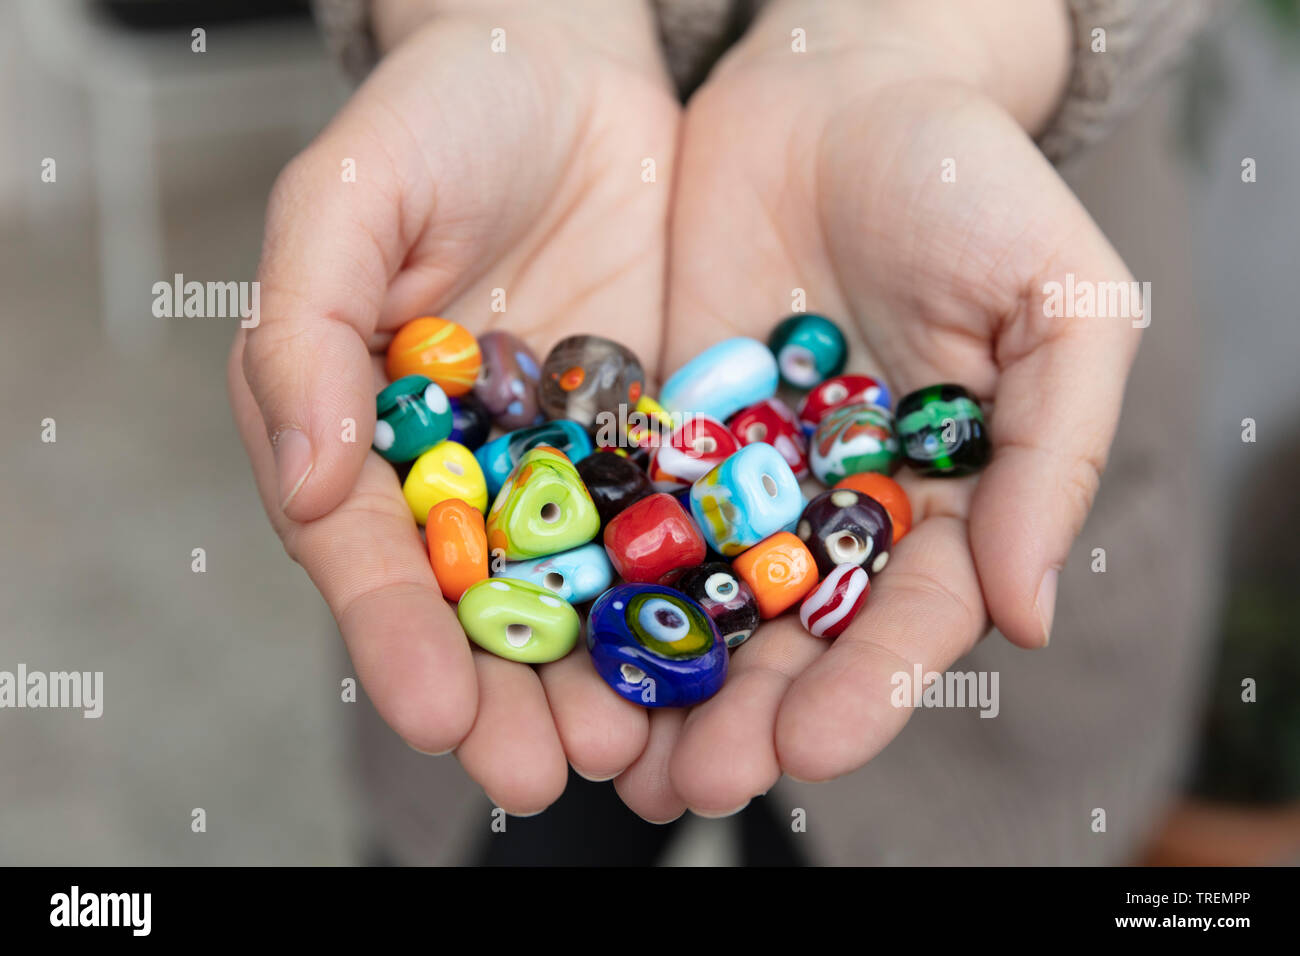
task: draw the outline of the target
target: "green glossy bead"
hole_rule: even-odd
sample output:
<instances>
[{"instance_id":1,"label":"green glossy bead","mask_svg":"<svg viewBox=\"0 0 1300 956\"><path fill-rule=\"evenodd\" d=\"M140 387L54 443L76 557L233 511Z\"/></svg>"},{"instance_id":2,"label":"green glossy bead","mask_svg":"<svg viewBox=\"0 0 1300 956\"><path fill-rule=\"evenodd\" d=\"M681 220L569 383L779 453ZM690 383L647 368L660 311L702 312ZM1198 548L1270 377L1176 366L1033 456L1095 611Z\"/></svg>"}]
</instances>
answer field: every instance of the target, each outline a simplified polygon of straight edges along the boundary
<instances>
[{"instance_id":1,"label":"green glossy bead","mask_svg":"<svg viewBox=\"0 0 1300 956\"><path fill-rule=\"evenodd\" d=\"M921 475L931 477L955 477L972 473L985 466L991 451L989 435L979 404L962 385L940 384L914 391L899 401L897 413L897 431L907 463Z\"/></svg>"},{"instance_id":2,"label":"green glossy bead","mask_svg":"<svg viewBox=\"0 0 1300 956\"><path fill-rule=\"evenodd\" d=\"M779 323L769 336L768 346L776 357L780 376L786 384L803 389L811 388L843 371L848 353L846 338L835 323L821 315L807 313L793 315Z\"/></svg>"},{"instance_id":3,"label":"green glossy bead","mask_svg":"<svg viewBox=\"0 0 1300 956\"><path fill-rule=\"evenodd\" d=\"M593 539L600 529L600 519L595 504L572 463L564 454L549 446L539 446L527 452L513 470L498 494L487 517L488 544L493 554L503 554L507 560L516 561L554 554L580 546Z\"/></svg>"},{"instance_id":4,"label":"green glossy bead","mask_svg":"<svg viewBox=\"0 0 1300 956\"><path fill-rule=\"evenodd\" d=\"M452 429L453 417L448 398L440 387L423 375L410 375L399 379L383 389L377 396L377 418L373 443L375 450L388 461L398 463L413 460L448 437Z\"/></svg>"},{"instance_id":5,"label":"green glossy bead","mask_svg":"<svg viewBox=\"0 0 1300 956\"><path fill-rule=\"evenodd\" d=\"M580 619L573 607L548 589L525 581L502 578L492 578L477 582L465 591L457 605L457 615L467 635L480 647L503 658L526 663L545 663L564 657L575 645L580 629Z\"/></svg>"}]
</instances>

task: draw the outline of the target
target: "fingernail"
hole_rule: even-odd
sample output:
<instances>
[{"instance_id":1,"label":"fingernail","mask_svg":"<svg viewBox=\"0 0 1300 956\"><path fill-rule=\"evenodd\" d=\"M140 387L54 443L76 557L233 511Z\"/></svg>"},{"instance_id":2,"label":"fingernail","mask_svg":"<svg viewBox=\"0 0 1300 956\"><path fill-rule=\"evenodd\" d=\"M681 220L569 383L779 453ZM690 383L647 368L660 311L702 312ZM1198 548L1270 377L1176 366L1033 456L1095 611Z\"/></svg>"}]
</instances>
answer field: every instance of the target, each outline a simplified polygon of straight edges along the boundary
<instances>
[{"instance_id":1,"label":"fingernail","mask_svg":"<svg viewBox=\"0 0 1300 956\"><path fill-rule=\"evenodd\" d=\"M312 447L309 438L297 427L287 426L276 432L273 443L279 485L280 505L282 510L288 506L304 484L314 465Z\"/></svg>"},{"instance_id":2,"label":"fingernail","mask_svg":"<svg viewBox=\"0 0 1300 956\"><path fill-rule=\"evenodd\" d=\"M751 800L747 800L739 806L731 810L718 812L695 809L692 812L697 816L707 819L722 819L737 814L746 808L749 804Z\"/></svg>"},{"instance_id":3,"label":"fingernail","mask_svg":"<svg viewBox=\"0 0 1300 956\"><path fill-rule=\"evenodd\" d=\"M1057 591L1059 572L1057 568L1051 568L1044 575L1039 585L1035 602L1035 608L1039 618L1043 635L1042 646L1046 647L1049 643Z\"/></svg>"}]
</instances>

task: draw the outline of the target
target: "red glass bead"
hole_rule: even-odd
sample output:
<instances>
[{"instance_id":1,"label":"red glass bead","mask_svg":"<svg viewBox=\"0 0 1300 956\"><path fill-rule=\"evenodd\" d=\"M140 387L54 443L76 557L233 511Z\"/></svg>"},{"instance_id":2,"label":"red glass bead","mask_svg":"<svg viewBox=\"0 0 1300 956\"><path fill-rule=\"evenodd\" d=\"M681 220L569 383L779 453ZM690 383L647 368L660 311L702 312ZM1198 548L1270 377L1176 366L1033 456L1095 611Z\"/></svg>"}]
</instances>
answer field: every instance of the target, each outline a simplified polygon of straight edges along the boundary
<instances>
[{"instance_id":1,"label":"red glass bead","mask_svg":"<svg viewBox=\"0 0 1300 956\"><path fill-rule=\"evenodd\" d=\"M802 480L808 473L807 447L806 440L793 412L779 398L770 398L755 404L736 414L729 422L729 427L742 446L763 441L774 446L785 460L798 479Z\"/></svg>"},{"instance_id":2,"label":"red glass bead","mask_svg":"<svg viewBox=\"0 0 1300 956\"><path fill-rule=\"evenodd\" d=\"M705 561L705 542L698 528L674 497L666 493L656 493L634 503L615 516L606 527L603 541L611 562L623 580L634 583L657 582L662 576L675 569L699 565Z\"/></svg>"},{"instance_id":3,"label":"red glass bead","mask_svg":"<svg viewBox=\"0 0 1300 956\"><path fill-rule=\"evenodd\" d=\"M835 568L803 601L800 607L800 620L804 627L815 637L834 639L846 629L866 603L870 590L869 577L861 566L853 564L842 564Z\"/></svg>"}]
</instances>

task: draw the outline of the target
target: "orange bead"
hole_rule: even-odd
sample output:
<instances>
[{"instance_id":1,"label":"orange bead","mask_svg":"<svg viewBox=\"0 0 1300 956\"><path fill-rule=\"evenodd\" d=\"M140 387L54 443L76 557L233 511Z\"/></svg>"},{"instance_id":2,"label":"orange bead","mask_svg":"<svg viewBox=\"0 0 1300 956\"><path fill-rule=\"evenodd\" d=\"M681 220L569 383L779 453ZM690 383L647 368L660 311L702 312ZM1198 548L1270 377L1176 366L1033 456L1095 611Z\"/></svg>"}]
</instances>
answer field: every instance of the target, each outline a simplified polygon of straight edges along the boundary
<instances>
[{"instance_id":1,"label":"orange bead","mask_svg":"<svg viewBox=\"0 0 1300 956\"><path fill-rule=\"evenodd\" d=\"M449 601L458 601L470 586L489 577L489 555L483 514L471 504L459 499L445 499L430 509L426 525L427 538L430 561L442 592Z\"/></svg>"},{"instance_id":2,"label":"orange bead","mask_svg":"<svg viewBox=\"0 0 1300 956\"><path fill-rule=\"evenodd\" d=\"M813 555L799 538L788 532L780 532L770 536L742 553L731 562L734 569L756 595L760 615L764 620L777 616L803 599L818 583L818 571Z\"/></svg>"},{"instance_id":3,"label":"orange bead","mask_svg":"<svg viewBox=\"0 0 1300 956\"><path fill-rule=\"evenodd\" d=\"M482 362L481 352L477 340L467 329L452 321L436 317L428 316L411 320L401 327L392 340L387 351L386 372L391 381L413 374L424 375L438 384L449 397L467 394L475 384Z\"/></svg>"},{"instance_id":4,"label":"orange bead","mask_svg":"<svg viewBox=\"0 0 1300 956\"><path fill-rule=\"evenodd\" d=\"M910 529L912 524L912 509L908 498L904 490L894 479L879 473L866 472L847 476L836 484L834 488L844 488L856 491L872 498L882 505L890 517L893 527L893 543L897 543Z\"/></svg>"}]
</instances>

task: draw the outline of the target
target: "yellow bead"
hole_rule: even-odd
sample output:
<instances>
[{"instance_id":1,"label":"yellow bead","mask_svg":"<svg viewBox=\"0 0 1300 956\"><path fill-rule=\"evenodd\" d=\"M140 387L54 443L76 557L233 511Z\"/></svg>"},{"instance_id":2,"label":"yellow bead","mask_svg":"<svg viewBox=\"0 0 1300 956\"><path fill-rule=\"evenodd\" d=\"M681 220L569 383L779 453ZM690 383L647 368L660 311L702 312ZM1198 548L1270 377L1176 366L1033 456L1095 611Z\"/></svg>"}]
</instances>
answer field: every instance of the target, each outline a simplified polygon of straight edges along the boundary
<instances>
[{"instance_id":1,"label":"yellow bead","mask_svg":"<svg viewBox=\"0 0 1300 956\"><path fill-rule=\"evenodd\" d=\"M482 512L487 511L488 495L486 481L474 454L463 445L450 441L443 441L419 457L413 465L404 483L403 493L418 523L424 525L431 508L442 501L453 498L465 501Z\"/></svg>"}]
</instances>

